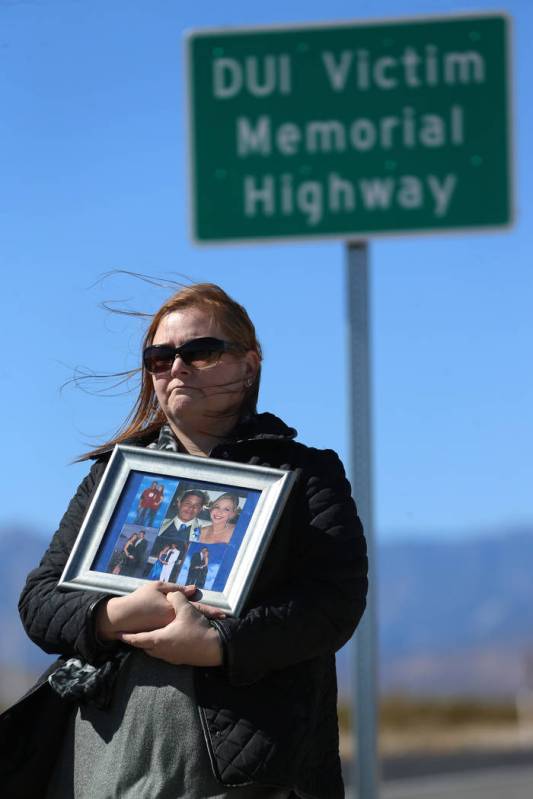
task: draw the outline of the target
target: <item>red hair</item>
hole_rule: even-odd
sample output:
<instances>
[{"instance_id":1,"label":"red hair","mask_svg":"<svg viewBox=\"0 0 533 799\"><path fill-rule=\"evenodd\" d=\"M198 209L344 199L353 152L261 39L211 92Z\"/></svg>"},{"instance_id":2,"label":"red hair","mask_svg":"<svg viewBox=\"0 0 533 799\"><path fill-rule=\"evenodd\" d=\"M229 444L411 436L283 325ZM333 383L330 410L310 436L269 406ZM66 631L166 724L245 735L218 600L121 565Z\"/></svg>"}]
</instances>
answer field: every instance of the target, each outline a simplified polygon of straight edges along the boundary
<instances>
[{"instance_id":1,"label":"red hair","mask_svg":"<svg viewBox=\"0 0 533 799\"><path fill-rule=\"evenodd\" d=\"M200 283L184 287L168 299L154 315L142 343L142 351L151 344L162 319L172 312L193 307L207 311L220 327L225 336L245 352L252 351L256 353L260 364L262 357L261 347L256 335L255 328L244 307L231 298L221 287L210 283ZM155 433L167 419L159 405L154 389L151 376L141 365L140 370L141 381L139 393L132 410L115 436L100 446L82 456L82 460L93 457L126 440ZM240 413L255 412L258 398L261 368L259 364L257 374L252 384L245 392L240 408Z\"/></svg>"}]
</instances>

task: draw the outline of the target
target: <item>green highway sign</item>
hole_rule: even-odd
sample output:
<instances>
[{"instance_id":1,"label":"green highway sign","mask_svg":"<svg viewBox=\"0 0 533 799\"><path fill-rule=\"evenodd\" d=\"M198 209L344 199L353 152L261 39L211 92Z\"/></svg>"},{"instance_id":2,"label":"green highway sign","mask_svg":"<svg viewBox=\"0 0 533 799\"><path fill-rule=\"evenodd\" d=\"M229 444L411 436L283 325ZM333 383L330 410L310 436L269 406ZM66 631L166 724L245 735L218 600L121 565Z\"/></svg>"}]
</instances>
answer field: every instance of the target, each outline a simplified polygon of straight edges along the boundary
<instances>
[{"instance_id":1,"label":"green highway sign","mask_svg":"<svg viewBox=\"0 0 533 799\"><path fill-rule=\"evenodd\" d=\"M397 232L487 229L512 223L512 197L509 71L509 19L503 14L480 14L330 25L196 31L187 36L190 121L192 235L199 243L293 238L358 237Z\"/></svg>"}]
</instances>

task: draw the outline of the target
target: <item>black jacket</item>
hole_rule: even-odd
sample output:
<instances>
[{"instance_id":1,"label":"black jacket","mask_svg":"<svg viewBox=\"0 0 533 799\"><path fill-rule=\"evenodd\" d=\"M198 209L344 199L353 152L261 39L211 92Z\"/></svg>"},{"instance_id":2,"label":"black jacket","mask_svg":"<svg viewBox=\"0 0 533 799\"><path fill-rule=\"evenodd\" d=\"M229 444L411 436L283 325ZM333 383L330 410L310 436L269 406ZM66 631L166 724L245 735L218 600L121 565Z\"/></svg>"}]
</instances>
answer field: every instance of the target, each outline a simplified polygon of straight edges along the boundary
<instances>
[{"instance_id":1,"label":"black jacket","mask_svg":"<svg viewBox=\"0 0 533 799\"><path fill-rule=\"evenodd\" d=\"M207 745L215 775L226 785L263 784L292 788L298 796L328 799L344 796L340 769L336 707L337 696L334 653L351 637L365 607L367 565L363 533L341 464L334 451L309 448L292 440L296 433L271 414L260 414L237 427L234 438L216 447L210 456L239 462L297 470L298 478L241 619L228 618L215 622L224 643L224 667L195 669L196 694ZM96 662L102 657L102 648L94 637L93 611L103 595L81 591L60 592L56 587L88 506L104 470L107 457L97 459L72 500L38 568L29 574L19 605L22 621L31 639L46 651ZM129 443L147 444L141 439Z\"/></svg>"}]
</instances>

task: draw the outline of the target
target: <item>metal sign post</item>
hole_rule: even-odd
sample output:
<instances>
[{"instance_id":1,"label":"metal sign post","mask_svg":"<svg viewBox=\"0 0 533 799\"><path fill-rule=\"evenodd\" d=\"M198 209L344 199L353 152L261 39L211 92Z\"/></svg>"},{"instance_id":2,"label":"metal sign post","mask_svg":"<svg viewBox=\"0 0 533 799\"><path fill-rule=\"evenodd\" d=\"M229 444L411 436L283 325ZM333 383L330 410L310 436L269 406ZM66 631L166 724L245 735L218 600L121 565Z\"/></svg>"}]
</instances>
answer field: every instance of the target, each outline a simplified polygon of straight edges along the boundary
<instances>
[{"instance_id":1,"label":"metal sign post","mask_svg":"<svg viewBox=\"0 0 533 799\"><path fill-rule=\"evenodd\" d=\"M354 743L353 772L352 784L357 787L357 799L377 799L379 792L379 776L377 747L378 733L377 623L376 602L376 571L374 553L372 470L371 365L369 314L368 242L347 243L346 260L348 313L348 351L349 409L351 425L350 442L350 479L367 540L370 569L369 591L366 610L355 636L356 655L353 661L353 704L352 739Z\"/></svg>"}]
</instances>

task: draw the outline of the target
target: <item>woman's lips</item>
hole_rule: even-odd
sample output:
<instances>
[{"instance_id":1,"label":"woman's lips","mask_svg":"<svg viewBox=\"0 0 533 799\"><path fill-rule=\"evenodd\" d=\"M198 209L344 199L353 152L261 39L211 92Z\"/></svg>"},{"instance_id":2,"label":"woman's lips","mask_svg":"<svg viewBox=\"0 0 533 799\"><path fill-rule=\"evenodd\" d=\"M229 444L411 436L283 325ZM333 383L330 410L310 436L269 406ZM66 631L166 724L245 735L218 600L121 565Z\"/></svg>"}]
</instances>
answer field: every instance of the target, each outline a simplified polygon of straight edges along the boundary
<instances>
[{"instance_id":1,"label":"woman's lips","mask_svg":"<svg viewBox=\"0 0 533 799\"><path fill-rule=\"evenodd\" d=\"M180 385L178 386L174 386L170 389L170 393L172 393L176 391L178 392L185 391L198 390L198 389L192 386L184 385Z\"/></svg>"}]
</instances>

